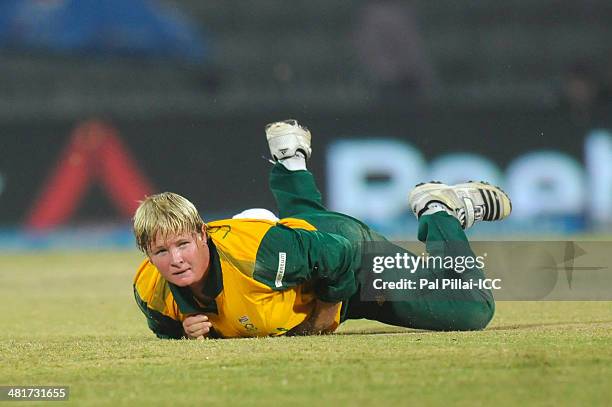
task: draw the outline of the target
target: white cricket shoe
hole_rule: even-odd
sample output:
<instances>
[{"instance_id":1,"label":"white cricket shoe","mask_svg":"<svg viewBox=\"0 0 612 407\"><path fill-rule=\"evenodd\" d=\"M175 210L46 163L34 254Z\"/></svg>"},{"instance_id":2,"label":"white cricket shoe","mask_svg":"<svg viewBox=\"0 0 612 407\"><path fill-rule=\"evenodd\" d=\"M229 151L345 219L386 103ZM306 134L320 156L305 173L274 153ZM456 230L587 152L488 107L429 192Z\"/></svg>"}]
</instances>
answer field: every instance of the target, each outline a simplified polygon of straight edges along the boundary
<instances>
[{"instance_id":1,"label":"white cricket shoe","mask_svg":"<svg viewBox=\"0 0 612 407\"><path fill-rule=\"evenodd\" d=\"M295 156L298 151L301 151L305 159L311 158L311 133L306 127L302 126L295 120L290 119L268 124L265 128L266 136L272 157L276 161L281 160Z\"/></svg>"},{"instance_id":2,"label":"white cricket shoe","mask_svg":"<svg viewBox=\"0 0 612 407\"><path fill-rule=\"evenodd\" d=\"M501 220L510 215L512 208L511 202L507 194L502 190L485 182L471 182L450 186L437 182L423 183L416 186L409 195L409 203L412 210L418 218L434 205L440 205L449 213L458 219L463 229L469 228L477 221L494 221Z\"/></svg>"}]
</instances>

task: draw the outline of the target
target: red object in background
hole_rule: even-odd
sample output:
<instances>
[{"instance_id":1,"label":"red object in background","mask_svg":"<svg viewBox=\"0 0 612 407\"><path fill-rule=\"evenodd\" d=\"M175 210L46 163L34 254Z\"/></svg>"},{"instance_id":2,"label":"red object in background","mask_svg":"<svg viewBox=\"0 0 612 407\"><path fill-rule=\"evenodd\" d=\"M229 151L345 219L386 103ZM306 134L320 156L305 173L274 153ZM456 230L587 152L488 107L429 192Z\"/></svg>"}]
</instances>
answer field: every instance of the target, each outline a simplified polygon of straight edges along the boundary
<instances>
[{"instance_id":1,"label":"red object in background","mask_svg":"<svg viewBox=\"0 0 612 407\"><path fill-rule=\"evenodd\" d=\"M60 225L68 221L86 192L90 183L101 180L112 201L117 207L122 216L130 219L138 205L138 201L151 194L154 189L139 169L115 130L102 122L91 121L80 125L74 130L68 144L62 153L56 168L44 185L41 194L31 209L25 225L28 230L44 230Z\"/></svg>"}]
</instances>

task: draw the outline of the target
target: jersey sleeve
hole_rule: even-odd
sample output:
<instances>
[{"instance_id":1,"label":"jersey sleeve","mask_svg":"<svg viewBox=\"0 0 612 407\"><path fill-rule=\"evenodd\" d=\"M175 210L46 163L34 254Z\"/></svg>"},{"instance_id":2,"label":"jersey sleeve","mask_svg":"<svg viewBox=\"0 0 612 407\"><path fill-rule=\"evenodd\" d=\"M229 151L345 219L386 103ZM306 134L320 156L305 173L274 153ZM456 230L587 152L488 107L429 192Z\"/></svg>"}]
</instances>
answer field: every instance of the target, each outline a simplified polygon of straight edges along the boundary
<instances>
[{"instance_id":1,"label":"jersey sleeve","mask_svg":"<svg viewBox=\"0 0 612 407\"><path fill-rule=\"evenodd\" d=\"M154 332L157 337L161 339L180 339L184 337L184 334L181 322L162 314L162 313L151 308L148 305L145 301L141 299L135 286L134 288L134 293L135 299L140 309L146 317L149 329Z\"/></svg>"},{"instance_id":2,"label":"jersey sleeve","mask_svg":"<svg viewBox=\"0 0 612 407\"><path fill-rule=\"evenodd\" d=\"M350 242L344 237L328 233L298 229L293 229L278 224L266 233L259 247L253 276L255 280L260 282L275 290L284 290L301 284L307 281L313 281L317 298L327 302L339 302L347 299L356 291L355 270L355 250Z\"/></svg>"}]
</instances>

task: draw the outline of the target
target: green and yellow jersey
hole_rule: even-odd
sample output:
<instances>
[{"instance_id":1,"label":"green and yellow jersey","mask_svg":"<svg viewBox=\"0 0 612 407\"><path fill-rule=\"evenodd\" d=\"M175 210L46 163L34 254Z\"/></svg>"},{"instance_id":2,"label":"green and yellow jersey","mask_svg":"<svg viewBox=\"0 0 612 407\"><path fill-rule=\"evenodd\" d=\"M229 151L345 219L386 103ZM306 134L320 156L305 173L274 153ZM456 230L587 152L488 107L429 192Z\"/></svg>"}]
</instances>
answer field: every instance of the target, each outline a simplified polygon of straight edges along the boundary
<instances>
[{"instance_id":1,"label":"green and yellow jersey","mask_svg":"<svg viewBox=\"0 0 612 407\"><path fill-rule=\"evenodd\" d=\"M328 302L346 301L356 290L355 269L359 261L356 249L347 239L338 235L320 232L307 222L299 219L287 218L276 222L254 219L237 219L217 221L208 224L208 242L211 256L210 266L202 295L215 300L207 304L198 303L194 298L189 287L179 287L167 282L148 259L141 264L134 279L134 292L137 303L146 316L150 329L160 338L183 338L182 322L188 314L205 313L213 325L214 335L226 338L282 335L305 320L313 310L316 298ZM336 317L336 328L340 321L340 311Z\"/></svg>"}]
</instances>

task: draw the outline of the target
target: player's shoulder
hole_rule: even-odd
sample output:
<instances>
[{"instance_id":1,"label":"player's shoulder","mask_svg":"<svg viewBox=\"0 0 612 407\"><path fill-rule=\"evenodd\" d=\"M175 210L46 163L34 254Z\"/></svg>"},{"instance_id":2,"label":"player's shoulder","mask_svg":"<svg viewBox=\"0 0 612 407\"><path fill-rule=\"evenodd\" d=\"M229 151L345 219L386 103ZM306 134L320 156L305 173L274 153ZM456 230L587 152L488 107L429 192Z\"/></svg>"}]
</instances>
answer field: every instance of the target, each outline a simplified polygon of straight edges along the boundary
<instances>
[{"instance_id":1,"label":"player's shoulder","mask_svg":"<svg viewBox=\"0 0 612 407\"><path fill-rule=\"evenodd\" d=\"M152 262L147 258L141 262L136 272L133 283L138 294L145 300L159 293L166 293L169 289L167 282Z\"/></svg>"},{"instance_id":2,"label":"player's shoulder","mask_svg":"<svg viewBox=\"0 0 612 407\"><path fill-rule=\"evenodd\" d=\"M155 266L151 263L149 259L145 259L141 263L134 278L134 293L138 303L144 311L151 310L162 314L176 320L180 320L181 316L173 296L169 285Z\"/></svg>"},{"instance_id":3,"label":"player's shoulder","mask_svg":"<svg viewBox=\"0 0 612 407\"><path fill-rule=\"evenodd\" d=\"M294 218L283 218L278 221L278 224L293 229L301 229L313 231L318 230L315 226L308 222L302 219Z\"/></svg>"},{"instance_id":4,"label":"player's shoulder","mask_svg":"<svg viewBox=\"0 0 612 407\"><path fill-rule=\"evenodd\" d=\"M158 275L161 276L158 271L149 258L144 258L141 262L138 267L134 278L134 282L140 281L144 279L149 279L153 278Z\"/></svg>"},{"instance_id":5,"label":"player's shoulder","mask_svg":"<svg viewBox=\"0 0 612 407\"><path fill-rule=\"evenodd\" d=\"M211 221L206 223L208 231L226 230L228 231L233 230L237 230L266 229L276 224L276 221L264 219L248 218L239 218L235 219L226 219Z\"/></svg>"},{"instance_id":6,"label":"player's shoulder","mask_svg":"<svg viewBox=\"0 0 612 407\"><path fill-rule=\"evenodd\" d=\"M237 227L242 227L246 228L253 227L258 227L275 226L279 224L291 228L296 228L310 230L317 230L317 228L306 220L290 217L279 219L256 218L240 217L241 218L224 219L207 222L207 227L210 228Z\"/></svg>"},{"instance_id":7,"label":"player's shoulder","mask_svg":"<svg viewBox=\"0 0 612 407\"><path fill-rule=\"evenodd\" d=\"M235 259L241 259L241 261L253 261L260 256L262 252L273 251L287 244L293 244L300 240L300 233L316 231L315 227L306 221L294 218L286 218L276 221L257 219L246 219L229 219L207 223L207 232L222 260Z\"/></svg>"},{"instance_id":8,"label":"player's shoulder","mask_svg":"<svg viewBox=\"0 0 612 407\"><path fill-rule=\"evenodd\" d=\"M236 244L240 245L250 240L258 241L266 234L268 230L276 225L274 221L258 219L249 219L243 218L241 219L228 219L213 221L206 224L208 236L217 244L222 246L229 245L229 248L234 248L233 245Z\"/></svg>"}]
</instances>

